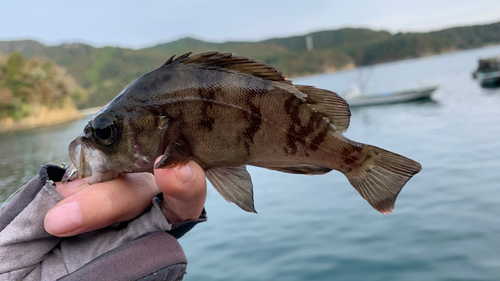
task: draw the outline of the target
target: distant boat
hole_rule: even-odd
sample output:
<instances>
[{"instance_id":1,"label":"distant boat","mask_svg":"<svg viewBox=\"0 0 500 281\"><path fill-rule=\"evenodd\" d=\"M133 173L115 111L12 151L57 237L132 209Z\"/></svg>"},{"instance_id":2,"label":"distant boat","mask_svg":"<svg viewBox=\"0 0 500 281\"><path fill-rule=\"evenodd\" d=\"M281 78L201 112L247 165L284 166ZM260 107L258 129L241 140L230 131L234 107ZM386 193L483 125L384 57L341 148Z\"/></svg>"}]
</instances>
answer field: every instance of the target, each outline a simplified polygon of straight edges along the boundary
<instances>
[{"instance_id":1,"label":"distant boat","mask_svg":"<svg viewBox=\"0 0 500 281\"><path fill-rule=\"evenodd\" d=\"M480 59L478 69L473 73L473 77L484 87L500 87L500 57L494 57L492 58L484 59Z\"/></svg>"},{"instance_id":2,"label":"distant boat","mask_svg":"<svg viewBox=\"0 0 500 281\"><path fill-rule=\"evenodd\" d=\"M349 90L344 96L350 107L364 106L406 102L423 99L429 99L431 95L439 86L433 85L431 86L421 87L412 89L379 93L375 94L365 95L361 95L361 92L354 89Z\"/></svg>"}]
</instances>

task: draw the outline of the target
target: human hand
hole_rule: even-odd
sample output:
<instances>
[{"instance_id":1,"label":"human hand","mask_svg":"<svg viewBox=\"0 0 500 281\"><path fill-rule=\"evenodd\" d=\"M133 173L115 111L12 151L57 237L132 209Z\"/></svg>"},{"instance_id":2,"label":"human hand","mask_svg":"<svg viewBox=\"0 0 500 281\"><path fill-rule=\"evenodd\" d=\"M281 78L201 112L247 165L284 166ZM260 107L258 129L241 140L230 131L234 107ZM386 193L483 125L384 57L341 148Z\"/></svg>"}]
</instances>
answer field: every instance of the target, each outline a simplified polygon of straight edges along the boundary
<instances>
[{"instance_id":1,"label":"human hand","mask_svg":"<svg viewBox=\"0 0 500 281\"><path fill-rule=\"evenodd\" d=\"M137 216L150 205L153 197L160 192L163 192L162 211L172 225L183 221L197 219L202 212L206 197L206 182L204 170L194 161L190 161L186 166L167 169L156 169L153 175L149 173L141 173L125 174L111 181L90 185L81 179L70 182L64 185L60 182L56 182L56 188L65 198L53 207L46 215L44 223L46 231L55 236L66 237L102 228L117 222L129 220Z\"/></svg>"}]
</instances>

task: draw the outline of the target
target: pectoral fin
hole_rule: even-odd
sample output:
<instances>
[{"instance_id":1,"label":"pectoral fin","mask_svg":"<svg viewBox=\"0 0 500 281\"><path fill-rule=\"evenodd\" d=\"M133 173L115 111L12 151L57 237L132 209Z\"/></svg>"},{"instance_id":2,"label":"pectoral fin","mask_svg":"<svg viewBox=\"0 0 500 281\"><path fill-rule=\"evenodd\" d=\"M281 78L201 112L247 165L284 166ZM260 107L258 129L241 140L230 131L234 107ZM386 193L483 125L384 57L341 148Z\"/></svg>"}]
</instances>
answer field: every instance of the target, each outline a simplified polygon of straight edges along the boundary
<instances>
[{"instance_id":1,"label":"pectoral fin","mask_svg":"<svg viewBox=\"0 0 500 281\"><path fill-rule=\"evenodd\" d=\"M214 168L204 171L206 172L206 176L216 189L226 201L234 203L242 209L248 212L252 212L256 213L254 206L253 193L253 187L250 176L246 169L245 165L240 166Z\"/></svg>"},{"instance_id":2,"label":"pectoral fin","mask_svg":"<svg viewBox=\"0 0 500 281\"><path fill-rule=\"evenodd\" d=\"M161 168L170 168L174 166L181 165L185 165L192 159L192 154L189 146L182 140L178 140L168 145L162 157L159 162L157 162L154 168L156 169Z\"/></svg>"}]
</instances>

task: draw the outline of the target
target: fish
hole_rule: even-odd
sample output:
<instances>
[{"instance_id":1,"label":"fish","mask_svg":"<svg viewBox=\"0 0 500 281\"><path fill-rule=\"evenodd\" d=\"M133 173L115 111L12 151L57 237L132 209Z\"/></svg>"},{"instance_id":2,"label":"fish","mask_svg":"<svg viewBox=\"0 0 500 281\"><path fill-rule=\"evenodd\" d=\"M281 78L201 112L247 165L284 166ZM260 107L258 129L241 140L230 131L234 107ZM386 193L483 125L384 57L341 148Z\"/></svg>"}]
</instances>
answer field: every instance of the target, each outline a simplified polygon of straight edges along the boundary
<instances>
[{"instance_id":1,"label":"fish","mask_svg":"<svg viewBox=\"0 0 500 281\"><path fill-rule=\"evenodd\" d=\"M195 55L187 53L177 57L173 56L159 67L143 75L131 83L110 102L99 111L85 127L82 134L69 144L69 153L72 163L64 174L63 183L81 177L91 184L112 180L124 173L153 172L154 169L185 165L192 160L198 163L204 170L207 178L224 199L235 204L247 212L255 212L252 181L246 166L251 165L281 172L296 174L319 175L335 170L344 174L350 183L373 208L386 215L393 210L396 198L407 181L422 169L418 162L378 147L353 141L342 135L349 127L351 114L348 103L340 96L331 91L304 85L295 85L277 69L264 63L228 53L208 52ZM161 156L160 160L155 165L155 160Z\"/></svg>"}]
</instances>

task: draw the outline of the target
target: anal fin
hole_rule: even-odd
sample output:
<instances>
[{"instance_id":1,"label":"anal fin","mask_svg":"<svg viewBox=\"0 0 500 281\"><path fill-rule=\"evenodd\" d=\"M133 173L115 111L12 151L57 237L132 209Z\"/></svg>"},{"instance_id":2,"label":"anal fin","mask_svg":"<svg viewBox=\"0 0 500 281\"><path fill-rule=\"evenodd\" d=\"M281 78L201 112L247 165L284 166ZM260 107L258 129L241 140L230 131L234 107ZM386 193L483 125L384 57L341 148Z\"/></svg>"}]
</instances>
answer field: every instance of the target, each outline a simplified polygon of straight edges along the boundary
<instances>
[{"instance_id":1,"label":"anal fin","mask_svg":"<svg viewBox=\"0 0 500 281\"><path fill-rule=\"evenodd\" d=\"M212 168L205 171L206 176L215 188L226 201L234 203L242 209L248 212L252 212L257 213L254 207L253 192L253 187L250 175L246 169L245 165L240 166Z\"/></svg>"}]
</instances>

